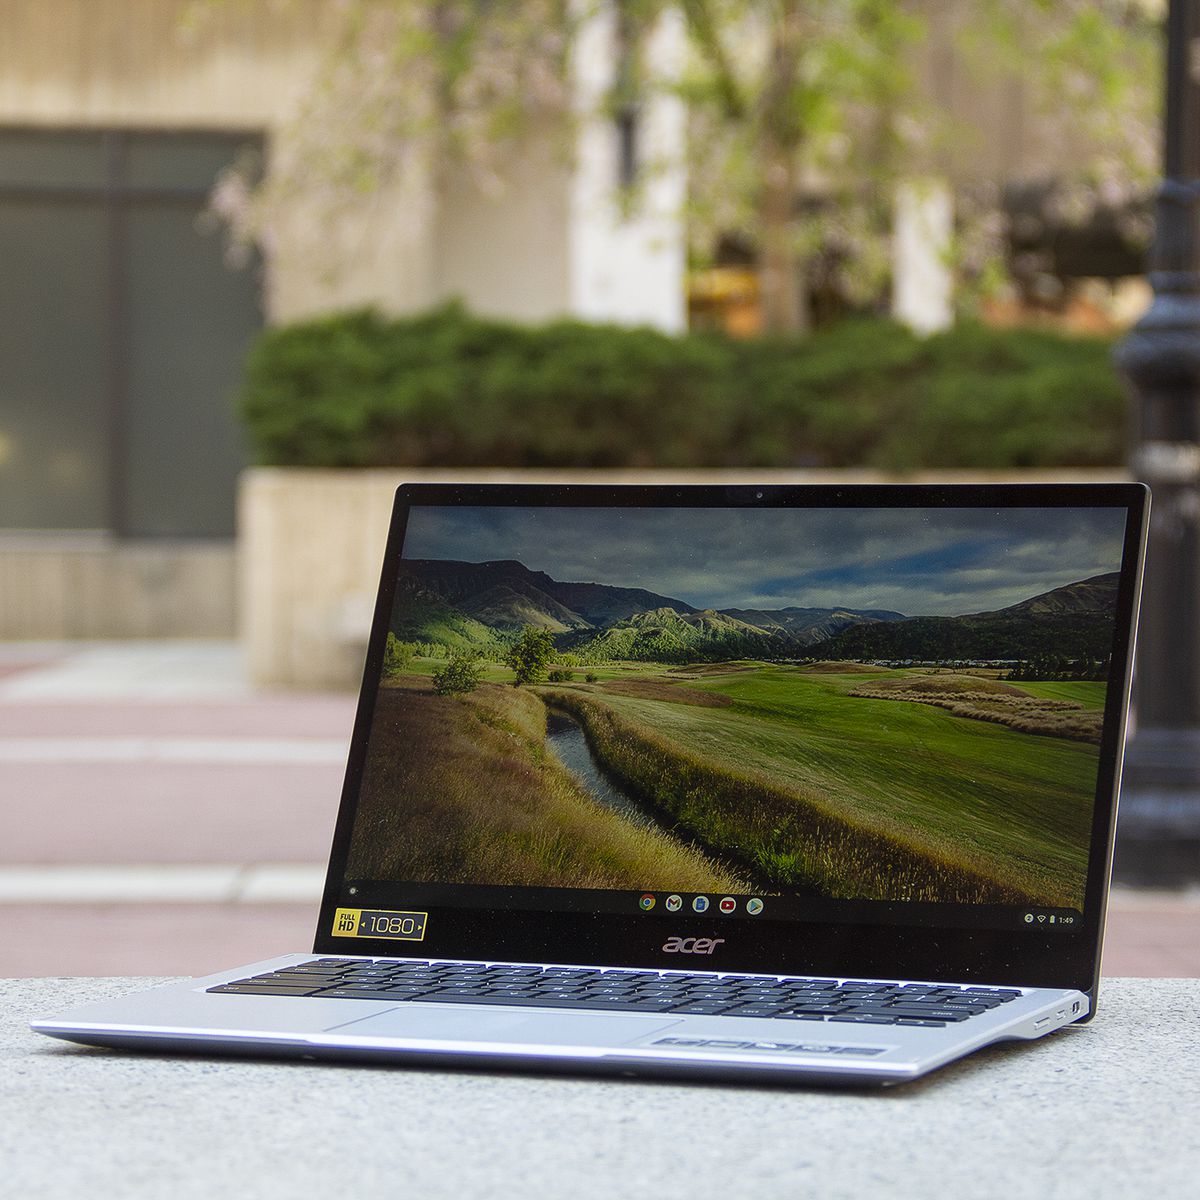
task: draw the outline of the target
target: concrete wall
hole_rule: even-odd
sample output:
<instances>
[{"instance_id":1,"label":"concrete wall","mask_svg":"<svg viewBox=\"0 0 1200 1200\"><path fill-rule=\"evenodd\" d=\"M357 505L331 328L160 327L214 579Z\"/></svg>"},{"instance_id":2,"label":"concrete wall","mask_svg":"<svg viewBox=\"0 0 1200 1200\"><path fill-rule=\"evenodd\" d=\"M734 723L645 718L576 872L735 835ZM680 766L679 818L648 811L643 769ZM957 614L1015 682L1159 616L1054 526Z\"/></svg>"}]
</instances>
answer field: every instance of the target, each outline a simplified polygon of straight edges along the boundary
<instances>
[{"instance_id":1,"label":"concrete wall","mask_svg":"<svg viewBox=\"0 0 1200 1200\"><path fill-rule=\"evenodd\" d=\"M191 637L228 638L235 635L236 557L232 541L116 543L102 535L0 535L0 639L34 639Z\"/></svg>"},{"instance_id":2,"label":"concrete wall","mask_svg":"<svg viewBox=\"0 0 1200 1200\"><path fill-rule=\"evenodd\" d=\"M0 0L0 120L48 125L74 124L255 129L278 123L297 105L310 74L324 21L322 0L300 0L290 5L212 4L210 18L189 36L183 20L191 5L188 0Z\"/></svg>"},{"instance_id":3,"label":"concrete wall","mask_svg":"<svg viewBox=\"0 0 1200 1200\"><path fill-rule=\"evenodd\" d=\"M534 322L561 317L571 312L569 266L565 251L570 217L568 198L571 176L570 147L561 130L548 131L545 138L531 144L509 162L501 189L495 195L484 195L463 176L452 173L442 186L434 211L431 234L432 290L439 301L460 300L480 315Z\"/></svg>"},{"instance_id":4,"label":"concrete wall","mask_svg":"<svg viewBox=\"0 0 1200 1200\"><path fill-rule=\"evenodd\" d=\"M892 249L893 281L891 304L892 315L918 333L929 334L949 327L953 322L953 249L954 219L952 190L943 178L906 179L897 186L894 200Z\"/></svg>"}]
</instances>

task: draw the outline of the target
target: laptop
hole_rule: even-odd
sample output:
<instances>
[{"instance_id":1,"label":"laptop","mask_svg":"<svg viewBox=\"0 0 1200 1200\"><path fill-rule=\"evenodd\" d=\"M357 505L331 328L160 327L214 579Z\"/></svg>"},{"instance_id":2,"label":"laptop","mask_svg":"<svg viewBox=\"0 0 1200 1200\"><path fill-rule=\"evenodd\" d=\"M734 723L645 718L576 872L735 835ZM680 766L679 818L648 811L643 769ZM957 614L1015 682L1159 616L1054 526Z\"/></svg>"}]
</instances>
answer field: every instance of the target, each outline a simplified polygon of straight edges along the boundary
<instances>
[{"instance_id":1,"label":"laptop","mask_svg":"<svg viewBox=\"0 0 1200 1200\"><path fill-rule=\"evenodd\" d=\"M312 952L293 953L32 1022L37 1032L110 1048L806 1083L899 1084L999 1040L1036 1038L1094 1016L1148 504L1141 484L959 486L659 486L405 485L397 490L345 781Z\"/></svg>"}]
</instances>

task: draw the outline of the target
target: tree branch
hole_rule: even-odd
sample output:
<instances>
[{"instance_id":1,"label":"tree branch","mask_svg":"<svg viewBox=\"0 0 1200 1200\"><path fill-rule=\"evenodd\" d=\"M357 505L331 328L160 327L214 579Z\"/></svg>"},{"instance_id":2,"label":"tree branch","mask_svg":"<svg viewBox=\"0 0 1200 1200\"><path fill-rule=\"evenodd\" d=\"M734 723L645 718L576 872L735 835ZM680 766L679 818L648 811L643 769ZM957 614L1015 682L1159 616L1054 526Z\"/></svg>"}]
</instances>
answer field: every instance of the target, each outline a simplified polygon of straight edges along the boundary
<instances>
[{"instance_id":1,"label":"tree branch","mask_svg":"<svg viewBox=\"0 0 1200 1200\"><path fill-rule=\"evenodd\" d=\"M719 19L713 12L709 0L682 0L681 6L687 23L696 44L715 73L717 89L727 117L732 120L742 120L746 115L749 108L732 67L718 28Z\"/></svg>"}]
</instances>

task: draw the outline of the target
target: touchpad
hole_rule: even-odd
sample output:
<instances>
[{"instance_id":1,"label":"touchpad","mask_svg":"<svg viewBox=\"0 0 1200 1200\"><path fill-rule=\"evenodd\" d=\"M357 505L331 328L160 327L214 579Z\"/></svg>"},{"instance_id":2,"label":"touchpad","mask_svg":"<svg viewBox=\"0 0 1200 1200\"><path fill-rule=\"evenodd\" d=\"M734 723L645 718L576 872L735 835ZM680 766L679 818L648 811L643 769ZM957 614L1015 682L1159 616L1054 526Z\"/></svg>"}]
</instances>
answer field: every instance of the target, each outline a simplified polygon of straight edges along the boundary
<instances>
[{"instance_id":1,"label":"touchpad","mask_svg":"<svg viewBox=\"0 0 1200 1200\"><path fill-rule=\"evenodd\" d=\"M594 1012L581 1013L544 1011L536 1014L509 1010L452 1009L402 1005L380 1014L329 1027L326 1032L349 1038L453 1041L565 1046L611 1047L624 1045L670 1028L679 1022L650 1017L612 1015Z\"/></svg>"}]
</instances>

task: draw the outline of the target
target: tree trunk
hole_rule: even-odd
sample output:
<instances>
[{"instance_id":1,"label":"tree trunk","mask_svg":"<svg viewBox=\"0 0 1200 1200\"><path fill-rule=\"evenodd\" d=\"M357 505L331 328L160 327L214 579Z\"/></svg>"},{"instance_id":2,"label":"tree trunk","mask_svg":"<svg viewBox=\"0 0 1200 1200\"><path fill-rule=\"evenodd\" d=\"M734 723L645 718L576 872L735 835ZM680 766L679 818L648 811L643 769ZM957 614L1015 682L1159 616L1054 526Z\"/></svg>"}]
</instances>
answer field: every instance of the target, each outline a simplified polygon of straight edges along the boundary
<instances>
[{"instance_id":1,"label":"tree trunk","mask_svg":"<svg viewBox=\"0 0 1200 1200\"><path fill-rule=\"evenodd\" d=\"M808 331L809 317L801 263L797 252L795 223L796 183L795 153L776 149L772 153L764 148L762 159L763 174L760 219L762 238L760 265L760 286L764 330L771 333L796 333Z\"/></svg>"},{"instance_id":2,"label":"tree trunk","mask_svg":"<svg viewBox=\"0 0 1200 1200\"><path fill-rule=\"evenodd\" d=\"M774 333L794 333L806 331L810 322L795 228L799 168L798 157L803 138L797 94L803 45L803 0L782 0L774 32L763 99L758 147L760 186L759 218L762 240L760 277L764 330Z\"/></svg>"}]
</instances>

